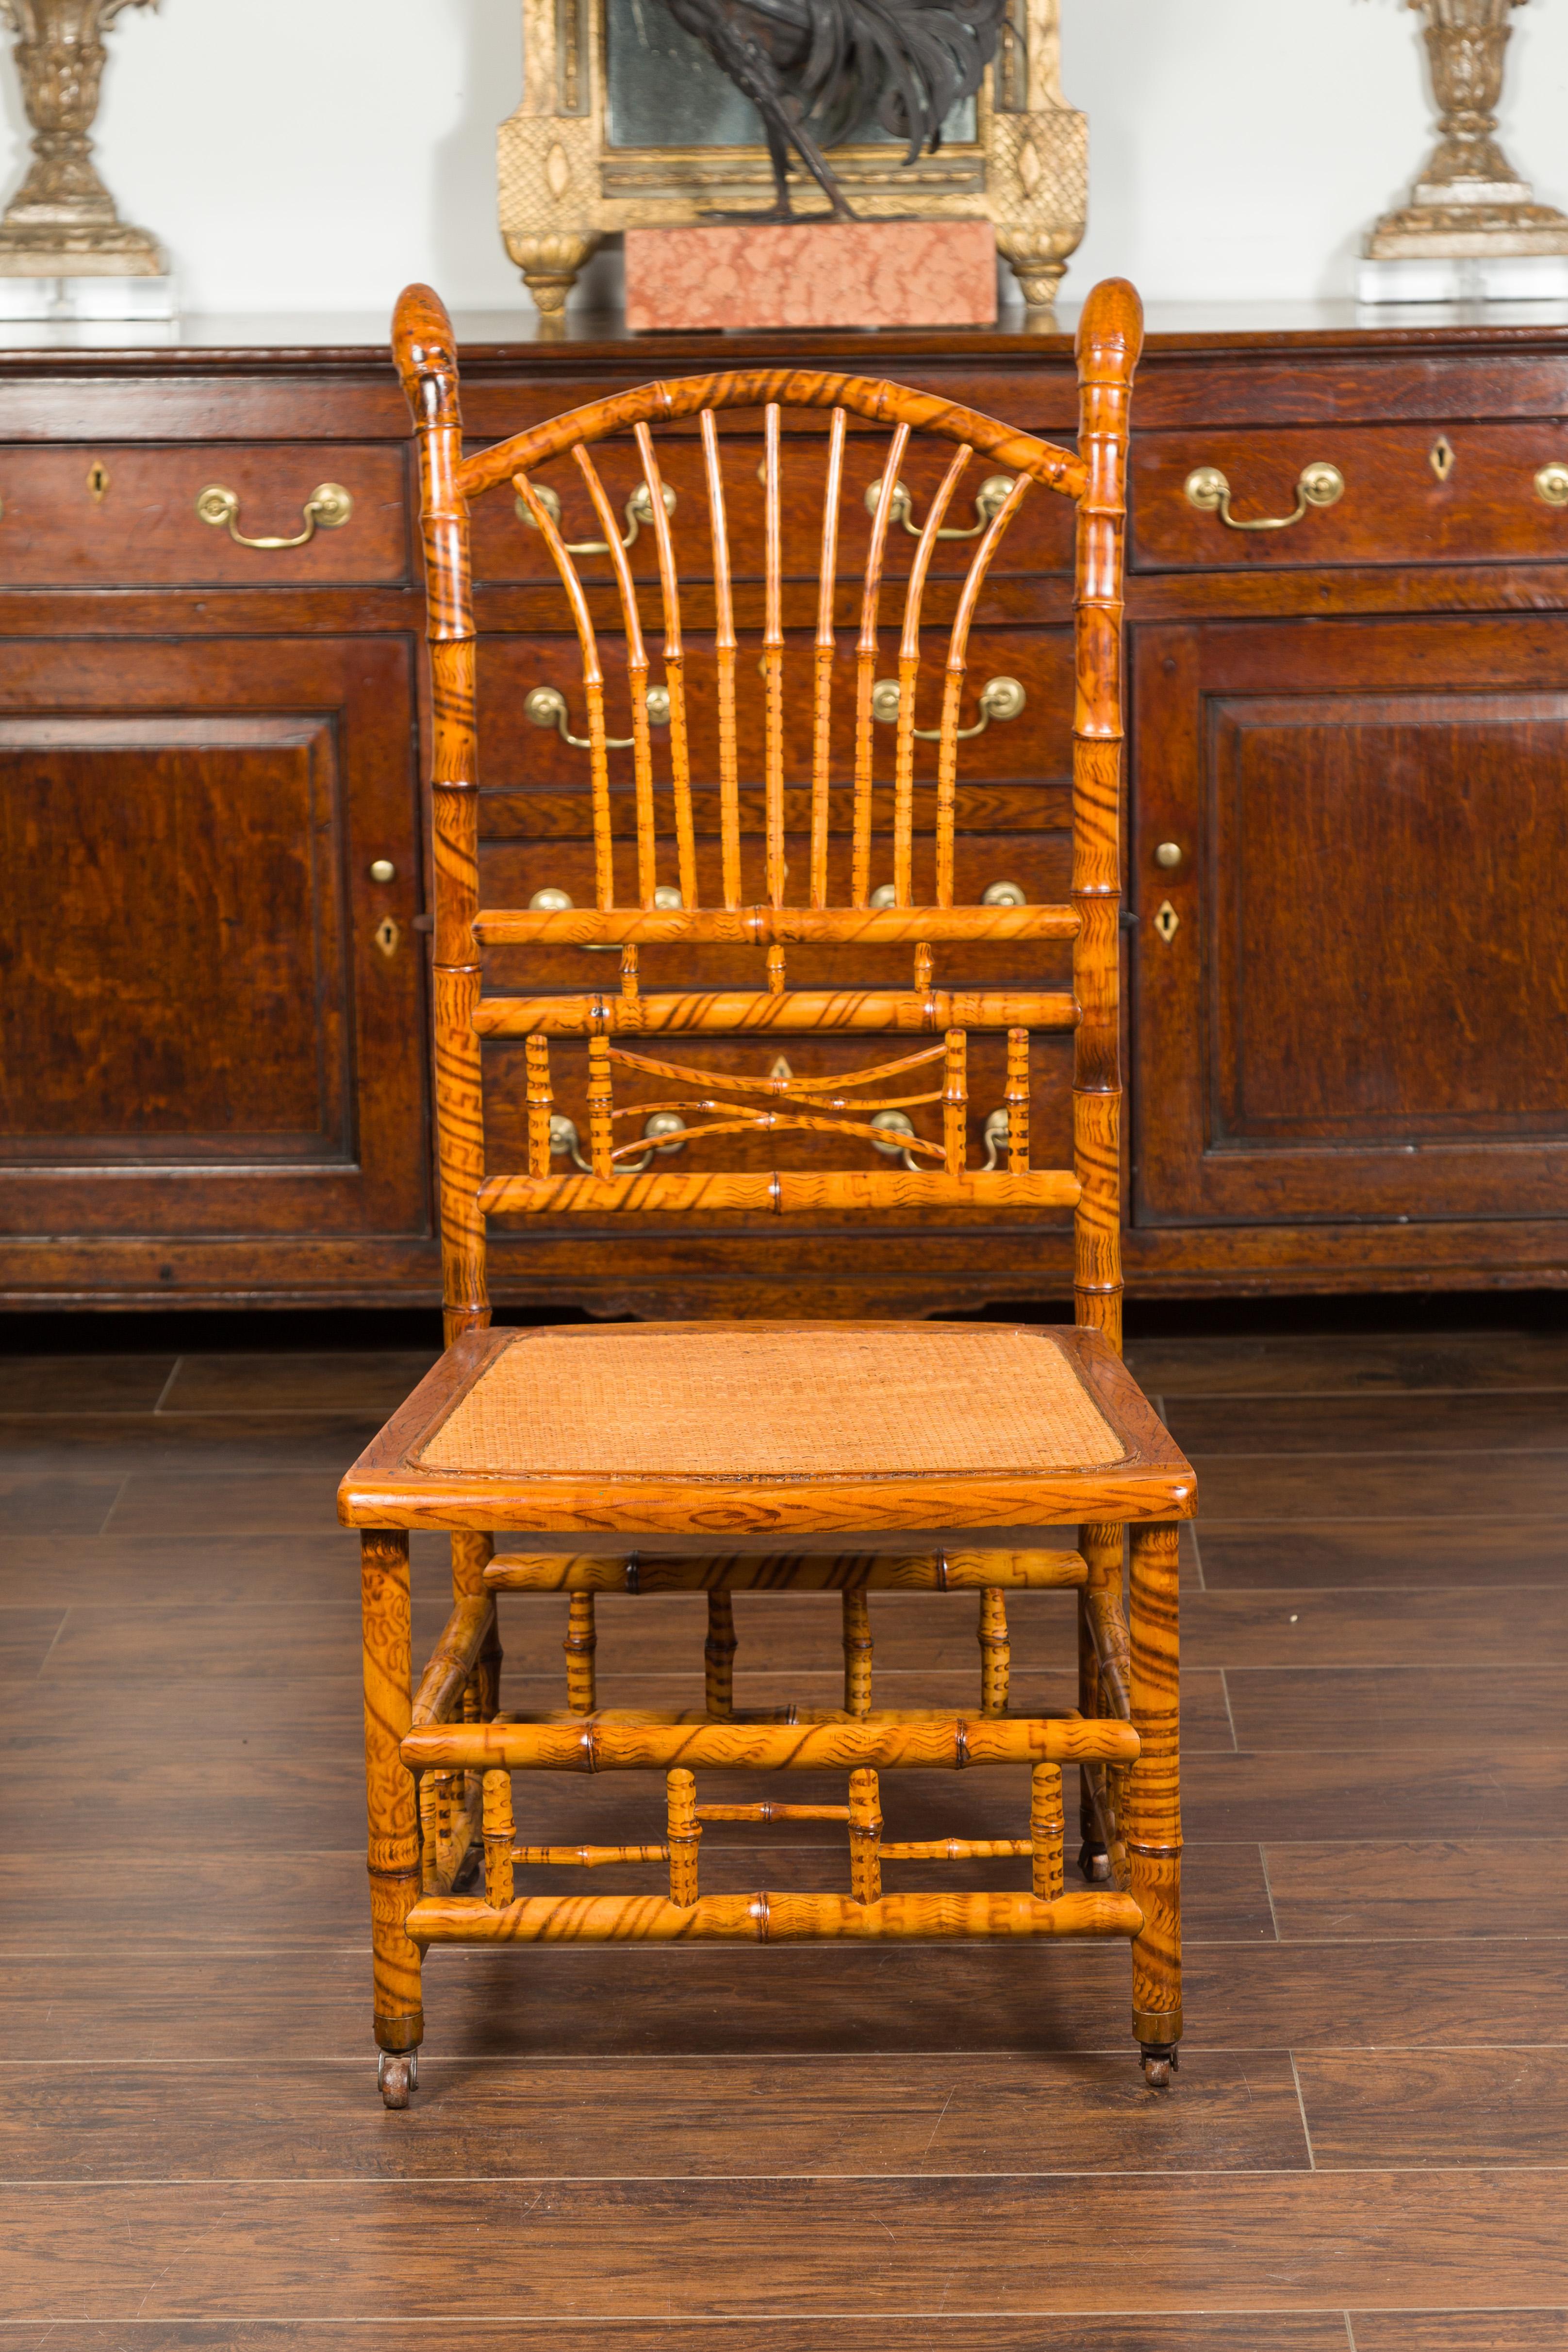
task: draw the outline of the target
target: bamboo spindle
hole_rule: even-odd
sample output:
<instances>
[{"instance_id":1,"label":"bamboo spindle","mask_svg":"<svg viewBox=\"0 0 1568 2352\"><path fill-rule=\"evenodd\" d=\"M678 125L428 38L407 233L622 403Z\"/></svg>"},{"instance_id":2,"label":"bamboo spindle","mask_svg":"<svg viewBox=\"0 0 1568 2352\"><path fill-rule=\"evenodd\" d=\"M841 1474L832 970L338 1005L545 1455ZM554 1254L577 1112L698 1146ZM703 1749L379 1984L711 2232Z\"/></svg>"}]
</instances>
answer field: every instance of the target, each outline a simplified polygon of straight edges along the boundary
<instances>
[{"instance_id":1,"label":"bamboo spindle","mask_svg":"<svg viewBox=\"0 0 1568 2352\"><path fill-rule=\"evenodd\" d=\"M736 640L725 504L716 430L712 410L701 412L700 423L710 509L714 574L722 881L725 908L737 910L741 902L738 782L736 717Z\"/></svg>"},{"instance_id":2,"label":"bamboo spindle","mask_svg":"<svg viewBox=\"0 0 1568 2352\"><path fill-rule=\"evenodd\" d=\"M751 1803L719 1803L697 1807L698 1822L740 1822L769 1824L775 1822L806 1820L847 1822L849 1815L846 1806L798 1805L776 1801L763 1801Z\"/></svg>"},{"instance_id":3,"label":"bamboo spindle","mask_svg":"<svg viewBox=\"0 0 1568 2352\"><path fill-rule=\"evenodd\" d=\"M591 1155L594 1176L601 1181L613 1177L612 1091L612 1070L608 1038L601 1033L590 1036L588 1100L590 1118Z\"/></svg>"},{"instance_id":4,"label":"bamboo spindle","mask_svg":"<svg viewBox=\"0 0 1568 2352\"><path fill-rule=\"evenodd\" d=\"M455 1620L491 1595L484 1579L494 1555L494 1537L486 1531L458 1531L449 1538ZM476 1718L486 1722L498 1712L502 1649L496 1612L492 1605L473 1668L471 1688ZM476 1810L479 1800L478 1783L469 1782ZM465 1712L467 1716L469 1694L465 1690Z\"/></svg>"},{"instance_id":5,"label":"bamboo spindle","mask_svg":"<svg viewBox=\"0 0 1568 2352\"><path fill-rule=\"evenodd\" d=\"M590 608L580 581L554 521L525 474L517 474L514 482L554 562L570 606L579 639L588 720L591 758L591 812L595 856L596 905L603 910L615 904L603 678Z\"/></svg>"},{"instance_id":6,"label":"bamboo spindle","mask_svg":"<svg viewBox=\"0 0 1568 2352\"><path fill-rule=\"evenodd\" d=\"M446 1723L412 1729L400 1744L400 1756L410 1770L509 1769L583 1773L674 1769L737 1771L837 1771L855 1769L955 1769L1050 1761L1132 1763L1138 1752L1138 1734L1130 1723L1064 1717L956 1718L950 1712L901 1711L861 1720L845 1710L798 1711L792 1723L777 1716L713 1724L698 1715L644 1709L580 1717L570 1714L507 1717L475 1728Z\"/></svg>"},{"instance_id":7,"label":"bamboo spindle","mask_svg":"<svg viewBox=\"0 0 1568 2352\"><path fill-rule=\"evenodd\" d=\"M1033 1851L1031 1840L973 1840L952 1837L945 1839L889 1843L883 1843L880 1848L881 1860L962 1860L981 1858L1029 1856Z\"/></svg>"},{"instance_id":8,"label":"bamboo spindle","mask_svg":"<svg viewBox=\"0 0 1568 2352\"><path fill-rule=\"evenodd\" d=\"M1013 1174L1028 1173L1030 1165L1030 1037L1027 1030L1016 1028L1008 1032L1007 1051L1007 1076L1004 1098L1009 1118L1009 1170Z\"/></svg>"},{"instance_id":9,"label":"bamboo spindle","mask_svg":"<svg viewBox=\"0 0 1568 2352\"><path fill-rule=\"evenodd\" d=\"M664 658L669 703L669 739L679 881L684 908L694 909L699 906L685 684L684 648L681 629L677 575L660 469L647 425L639 423L633 433L642 460L658 559L664 618Z\"/></svg>"},{"instance_id":10,"label":"bamboo spindle","mask_svg":"<svg viewBox=\"0 0 1568 2352\"><path fill-rule=\"evenodd\" d=\"M863 1769L850 1773L849 1784L848 1830L850 1852L852 1899L863 1904L878 1902L881 1896L880 1844L883 1819L880 1809L878 1776L873 1770Z\"/></svg>"},{"instance_id":11,"label":"bamboo spindle","mask_svg":"<svg viewBox=\"0 0 1568 2352\"><path fill-rule=\"evenodd\" d=\"M871 1709L873 1650L868 1599L863 1591L844 1591L841 1599L844 1669L844 1706L847 1713L857 1717L868 1717Z\"/></svg>"},{"instance_id":12,"label":"bamboo spindle","mask_svg":"<svg viewBox=\"0 0 1568 2352\"><path fill-rule=\"evenodd\" d=\"M454 1835L455 1801L465 1777L461 1773L442 1771L431 1775L434 1886L437 1892L450 1891L449 1869Z\"/></svg>"},{"instance_id":13,"label":"bamboo spindle","mask_svg":"<svg viewBox=\"0 0 1568 2352\"><path fill-rule=\"evenodd\" d=\"M920 614L928 570L950 501L972 452L961 445L955 452L935 498L918 543L906 586L899 662L899 701L896 731L894 845L894 905L902 908L912 904L913 788L915 709L920 662Z\"/></svg>"},{"instance_id":14,"label":"bamboo spindle","mask_svg":"<svg viewBox=\"0 0 1568 2352\"><path fill-rule=\"evenodd\" d=\"M697 1903L699 1891L698 1851L703 1830L696 1817L695 1776L688 1770L677 1768L667 1772L666 1782L670 1901L685 1907Z\"/></svg>"},{"instance_id":15,"label":"bamboo spindle","mask_svg":"<svg viewBox=\"0 0 1568 2352\"><path fill-rule=\"evenodd\" d=\"M427 1771L420 1779L418 1790L419 1863L422 1891L427 1895L436 1891L436 1796L439 1775Z\"/></svg>"},{"instance_id":16,"label":"bamboo spindle","mask_svg":"<svg viewBox=\"0 0 1568 2352\"><path fill-rule=\"evenodd\" d=\"M579 443L571 453L587 488L615 571L622 617L632 717L637 838L639 905L652 910L656 879L653 789L647 699L649 663L632 574L617 520L586 446ZM635 964L633 959L632 993L635 994Z\"/></svg>"},{"instance_id":17,"label":"bamboo spindle","mask_svg":"<svg viewBox=\"0 0 1568 2352\"><path fill-rule=\"evenodd\" d=\"M727 1720L733 1714L733 1663L737 1646L731 1594L727 1591L714 1591L707 1595L707 1633L705 1648L706 1707L710 1717Z\"/></svg>"},{"instance_id":18,"label":"bamboo spindle","mask_svg":"<svg viewBox=\"0 0 1568 2352\"><path fill-rule=\"evenodd\" d=\"M980 1595L977 1637L981 1654L981 1713L988 1717L1003 1715L1007 1712L1010 1667L1010 1648L1003 1591L988 1587Z\"/></svg>"},{"instance_id":19,"label":"bamboo spindle","mask_svg":"<svg viewBox=\"0 0 1568 2352\"><path fill-rule=\"evenodd\" d=\"M446 310L429 289L410 287L399 300L393 324L394 356L416 434L421 487L421 525L430 657L434 944L433 980L435 1086L444 1339L447 1345L489 1321L486 1280L484 1215L477 1200L484 1171L480 1048L473 1024L482 979L471 929L478 901L475 633L470 583L467 500L456 484L462 466L462 425L455 340Z\"/></svg>"},{"instance_id":20,"label":"bamboo spindle","mask_svg":"<svg viewBox=\"0 0 1568 2352\"><path fill-rule=\"evenodd\" d=\"M567 1695L569 1710L579 1716L593 1713L596 1704L595 1649L596 1642L594 1595L591 1592L571 1592L569 1597L569 1628L563 1645L567 1661Z\"/></svg>"},{"instance_id":21,"label":"bamboo spindle","mask_svg":"<svg viewBox=\"0 0 1568 2352\"><path fill-rule=\"evenodd\" d=\"M945 1169L948 1178L961 1178L965 1172L967 1151L967 1033L960 1028L948 1031L946 1042L946 1085L943 1098Z\"/></svg>"},{"instance_id":22,"label":"bamboo spindle","mask_svg":"<svg viewBox=\"0 0 1568 2352\"><path fill-rule=\"evenodd\" d=\"M909 441L910 426L900 424L892 436L868 547L857 653L856 690L856 740L852 828L852 905L865 908L869 898L873 758L873 725L872 704L878 655L877 623L885 543L896 482Z\"/></svg>"},{"instance_id":23,"label":"bamboo spindle","mask_svg":"<svg viewBox=\"0 0 1568 2352\"><path fill-rule=\"evenodd\" d=\"M475 1769L464 1774L463 1786L465 1815L476 1818L482 1823L483 1789L483 1774ZM476 1675L470 1675L462 1692L461 1717L465 1724L476 1724L482 1719L479 1683ZM455 1872L457 1857L454 1864L454 1876Z\"/></svg>"},{"instance_id":24,"label":"bamboo spindle","mask_svg":"<svg viewBox=\"0 0 1568 2352\"><path fill-rule=\"evenodd\" d=\"M828 856L830 826L831 685L835 652L834 607L838 555L839 520L847 416L841 408L831 413L823 514L815 656L810 839L810 906L821 910L828 906Z\"/></svg>"},{"instance_id":25,"label":"bamboo spindle","mask_svg":"<svg viewBox=\"0 0 1568 2352\"><path fill-rule=\"evenodd\" d=\"M953 905L954 841L960 704L967 667L967 646L981 588L1000 540L1029 488L1029 476L1020 474L977 544L960 596L949 639L939 732L936 841L936 905L942 909Z\"/></svg>"},{"instance_id":26,"label":"bamboo spindle","mask_svg":"<svg viewBox=\"0 0 1568 2352\"><path fill-rule=\"evenodd\" d=\"M510 1774L504 1769L484 1774L483 1826L486 1902L494 1908L503 1907L513 1900L514 1887L512 1852L515 1835Z\"/></svg>"},{"instance_id":27,"label":"bamboo spindle","mask_svg":"<svg viewBox=\"0 0 1568 2352\"><path fill-rule=\"evenodd\" d=\"M769 903L777 908L784 904L784 846L782 562L780 499L780 409L775 403L765 409L765 615L763 665L765 682L765 796L766 889Z\"/></svg>"},{"instance_id":28,"label":"bamboo spindle","mask_svg":"<svg viewBox=\"0 0 1568 2352\"><path fill-rule=\"evenodd\" d=\"M1075 1320L1100 1329L1119 1350L1122 1327L1120 1067L1120 839L1123 740L1122 642L1124 515L1129 400L1142 339L1142 310L1131 286L1113 280L1093 289L1082 314L1076 342L1080 394L1080 450L1089 475L1080 501L1074 605L1076 684L1072 802L1073 849L1071 899L1082 919L1073 951L1074 992L1082 1010L1074 1038L1073 1087L1074 1168L1082 1190L1075 1213Z\"/></svg>"},{"instance_id":29,"label":"bamboo spindle","mask_svg":"<svg viewBox=\"0 0 1568 2352\"><path fill-rule=\"evenodd\" d=\"M849 1895L762 1893L711 1895L686 1906L645 1895L615 1897L576 1895L520 1899L502 1913L474 1900L427 1899L410 1916L410 1934L417 1945L506 1945L626 1942L737 1942L773 1946L835 1938L883 1942L1101 1937L1130 1938L1137 1933L1139 1915L1133 1897L1118 1893L1075 1893L1044 1905L1027 1893L952 1893L886 1895L875 1904L861 1904Z\"/></svg>"},{"instance_id":30,"label":"bamboo spindle","mask_svg":"<svg viewBox=\"0 0 1568 2352\"><path fill-rule=\"evenodd\" d=\"M550 1120L555 1104L550 1076L549 1039L542 1035L530 1035L526 1042L527 1100L528 1144L528 1173L541 1178L550 1173Z\"/></svg>"},{"instance_id":31,"label":"bamboo spindle","mask_svg":"<svg viewBox=\"0 0 1568 2352\"><path fill-rule=\"evenodd\" d=\"M510 1859L514 1864L536 1867L578 1867L593 1868L620 1864L643 1864L668 1860L669 1846L662 1844L517 1846L513 1849Z\"/></svg>"},{"instance_id":32,"label":"bamboo spindle","mask_svg":"<svg viewBox=\"0 0 1568 2352\"><path fill-rule=\"evenodd\" d=\"M1031 1889L1037 1900L1053 1901L1063 1894L1064 1879L1063 1858L1064 1823L1061 1767L1050 1762L1034 1766L1031 1775L1030 1837L1032 1856Z\"/></svg>"}]
</instances>

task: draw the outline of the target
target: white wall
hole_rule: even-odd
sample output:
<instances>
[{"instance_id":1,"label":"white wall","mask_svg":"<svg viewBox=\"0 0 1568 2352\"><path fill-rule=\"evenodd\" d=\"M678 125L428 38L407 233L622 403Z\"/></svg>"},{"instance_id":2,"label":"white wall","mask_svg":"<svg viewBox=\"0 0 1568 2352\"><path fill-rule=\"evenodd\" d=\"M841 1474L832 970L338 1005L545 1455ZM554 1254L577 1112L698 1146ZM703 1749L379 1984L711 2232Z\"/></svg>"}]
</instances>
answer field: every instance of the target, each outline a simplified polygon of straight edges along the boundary
<instances>
[{"instance_id":1,"label":"white wall","mask_svg":"<svg viewBox=\"0 0 1568 2352\"><path fill-rule=\"evenodd\" d=\"M527 300L495 232L493 128L515 105L520 80L519 0L163 0L160 14L130 9L113 28L99 137L104 170L127 217L156 230L172 252L190 308L205 311L384 312L402 281L428 277L455 308L523 307ZM1416 21L1397 0L1063 0L1065 90L1091 117L1092 185L1090 233L1066 285L1069 297L1112 269L1133 276L1151 300L1318 298L1349 291L1351 257L1364 226L1400 194L1425 151L1430 121ZM1568 0L1533 0L1517 15L1503 128L1510 152L1544 200L1568 205ZM13 70L3 68L6 187L20 171L25 132Z\"/></svg>"}]
</instances>

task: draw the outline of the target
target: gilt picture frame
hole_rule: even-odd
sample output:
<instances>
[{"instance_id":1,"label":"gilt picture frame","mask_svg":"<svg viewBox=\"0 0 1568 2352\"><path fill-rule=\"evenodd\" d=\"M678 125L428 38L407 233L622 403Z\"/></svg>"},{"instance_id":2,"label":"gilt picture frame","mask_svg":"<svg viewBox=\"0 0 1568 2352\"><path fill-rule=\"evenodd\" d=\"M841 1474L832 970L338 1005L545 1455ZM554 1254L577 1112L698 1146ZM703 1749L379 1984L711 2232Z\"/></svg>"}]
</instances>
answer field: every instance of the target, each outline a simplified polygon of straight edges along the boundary
<instances>
[{"instance_id":1,"label":"gilt picture frame","mask_svg":"<svg viewBox=\"0 0 1568 2352\"><path fill-rule=\"evenodd\" d=\"M498 131L499 223L507 247L544 318L559 318L579 272L606 237L630 227L686 226L719 216L767 211L774 194L766 144L622 142L611 100L617 0L523 0L525 71L522 101ZM1061 88L1059 0L1016 0L963 133L906 164L896 142L856 140L832 148L830 160L850 204L860 218L989 219L1028 308L1038 315L1049 310L1087 221L1087 117L1065 105ZM797 170L790 174L790 202L803 221L827 215L827 202L810 178ZM630 0L638 27L645 26L660 0Z\"/></svg>"}]
</instances>

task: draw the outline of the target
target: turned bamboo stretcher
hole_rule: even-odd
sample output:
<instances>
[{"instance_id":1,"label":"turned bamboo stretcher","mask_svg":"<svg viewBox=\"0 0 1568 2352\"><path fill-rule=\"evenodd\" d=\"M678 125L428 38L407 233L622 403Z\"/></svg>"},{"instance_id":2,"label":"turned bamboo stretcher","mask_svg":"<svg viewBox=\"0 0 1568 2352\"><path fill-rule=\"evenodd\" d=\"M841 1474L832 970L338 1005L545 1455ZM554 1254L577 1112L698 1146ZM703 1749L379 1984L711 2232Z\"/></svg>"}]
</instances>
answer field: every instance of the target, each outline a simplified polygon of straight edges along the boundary
<instances>
[{"instance_id":1,"label":"turned bamboo stretcher","mask_svg":"<svg viewBox=\"0 0 1568 2352\"><path fill-rule=\"evenodd\" d=\"M423 2032L422 1958L439 1944L1121 1936L1133 1945L1134 2032L1151 2084L1168 2083L1180 2031L1176 1524L1196 1507L1193 1476L1121 1364L1119 982L1122 575L1128 404L1142 329L1136 296L1115 281L1092 294L1080 329L1081 433L1073 452L904 386L778 368L649 384L464 455L451 323L428 289L403 294L392 340L419 441L433 689L435 1068L447 1354L343 1481L340 1514L362 1531L365 1717L377 2040L386 2103L406 2105ZM1073 1216L1076 1328L675 1326L530 1332L491 1329L485 1274L488 1217L793 1214L864 1208ZM1062 906L969 906L955 901L956 808L968 645L994 553L1027 495L1063 495L1077 507L1072 893ZM581 676L596 904L488 908L479 899L471 502L506 486L547 551L572 614ZM735 1704L735 1592L838 1591L842 1612L843 1707L744 1709ZM977 1595L980 1689L974 1711L873 1708L872 1594L924 1591ZM596 1603L682 1591L706 1595L702 1708L598 1706ZM846 1835L847 1893L703 1894L698 1862L705 1823L838 1822ZM1030 1780L1027 1835L883 1839L879 1774L913 1769L1012 1769ZM660 1833L615 1843L517 1842L515 1773L663 1773ZM915 780L922 620L946 515L977 452L1011 470L977 541L949 607L934 796ZM948 453L904 582L891 803L876 770L873 708L894 488L915 432ZM1077 1594L1080 1705L1056 1717L1009 1713L1009 1591ZM859 597L849 801L833 733L846 458L852 425L887 436ZM814 636L786 643L783 417L826 411ZM567 1596L565 1707L530 1716L502 1710L499 1595ZM655 779L641 593L593 450L630 435L655 550L668 781ZM704 630L689 641L654 431L696 420L706 499L701 541L681 518ZM727 513L727 411L762 412L761 600L737 576ZM1037 1167L1030 1125L1030 1034L1052 1029L1072 1038L1072 1166ZM454 1609L417 1684L411 1652L409 1529L451 1534ZM944 950L1069 946L1071 987L944 985ZM883 1864L1027 1857L1029 1893L884 1893ZM1005 1036L1006 1166L970 1167L970 1036ZM760 633L761 871L743 832L739 615ZM527 1164L492 1166L486 1149L484 1059L521 1050ZM615 982L485 991L488 958L619 950ZM699 1801L698 1776L738 1770L839 1776L844 1803ZM655 1864L667 1870L667 1895L530 1895L528 1872ZM757 984L652 991L642 954L755 954ZM810 713L809 839L803 872L790 875L789 712ZM747 1059L779 1036L880 1040L860 1068ZM823 1139L886 1147L876 1116L919 1110L899 1128L900 1169L822 1166ZM610 751L630 748L635 881L618 872ZM1063 1766L1079 1772L1083 1892L1064 1891ZM619 633L632 735L610 736L604 635ZM790 986L790 950L843 956L843 984ZM859 984L855 957L904 947L909 985ZM580 1171L557 1172L566 1098L585 1108ZM723 1139L773 1164L662 1166ZM601 536L568 545L552 464ZM890 889L871 890L879 815L890 805ZM693 1060L706 1036L738 1041L740 1058ZM1075 1549L1043 1548L1035 1530L1077 1527Z\"/></svg>"}]
</instances>

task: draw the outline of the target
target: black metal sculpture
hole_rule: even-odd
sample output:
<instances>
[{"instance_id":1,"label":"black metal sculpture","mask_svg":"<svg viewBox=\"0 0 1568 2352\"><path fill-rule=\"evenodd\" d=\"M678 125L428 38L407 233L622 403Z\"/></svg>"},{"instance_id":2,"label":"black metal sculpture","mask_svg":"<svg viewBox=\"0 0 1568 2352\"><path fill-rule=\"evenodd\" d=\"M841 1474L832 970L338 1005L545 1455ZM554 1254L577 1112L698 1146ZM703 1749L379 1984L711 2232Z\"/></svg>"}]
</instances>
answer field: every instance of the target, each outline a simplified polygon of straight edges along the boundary
<instances>
[{"instance_id":1,"label":"black metal sculpture","mask_svg":"<svg viewBox=\"0 0 1568 2352\"><path fill-rule=\"evenodd\" d=\"M787 175L791 147L828 196L836 219L854 218L823 152L842 141L873 109L883 128L907 142L906 162L939 145L942 124L955 105L975 93L998 45L1009 0L666 0L675 22L703 43L725 74L756 107L763 123L778 191L771 218L792 218Z\"/></svg>"}]
</instances>

